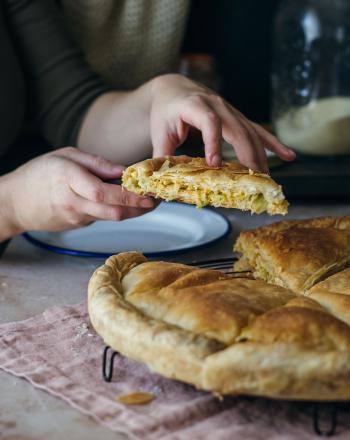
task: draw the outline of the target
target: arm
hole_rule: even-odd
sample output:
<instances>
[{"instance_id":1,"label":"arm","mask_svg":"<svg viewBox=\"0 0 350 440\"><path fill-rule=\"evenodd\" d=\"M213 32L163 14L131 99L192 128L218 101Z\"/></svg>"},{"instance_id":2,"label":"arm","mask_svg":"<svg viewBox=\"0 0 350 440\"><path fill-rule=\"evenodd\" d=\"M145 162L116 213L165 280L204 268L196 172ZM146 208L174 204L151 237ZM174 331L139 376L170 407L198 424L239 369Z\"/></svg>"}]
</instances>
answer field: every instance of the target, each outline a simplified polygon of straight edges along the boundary
<instances>
[{"instance_id":1,"label":"arm","mask_svg":"<svg viewBox=\"0 0 350 440\"><path fill-rule=\"evenodd\" d=\"M101 158L81 152L74 148L65 148L37 158L27 163L11 173L0 177L0 242L26 230L59 230L86 225L98 219L120 220L145 213L156 205L154 200L140 197L122 190L120 186L105 183L104 180L120 177L123 167L111 163ZM56 10L50 8L50 0L5 0L0 6L6 6L7 22L12 28L12 35L26 70L33 102L32 108L47 138L56 146L69 143L75 143L75 137L79 130L81 121L87 109L96 98L104 94L107 89L87 68L80 55L74 48L65 33Z\"/></svg>"},{"instance_id":2,"label":"arm","mask_svg":"<svg viewBox=\"0 0 350 440\"><path fill-rule=\"evenodd\" d=\"M106 93L97 98L90 107L82 123L77 142L77 146L83 151L90 153L99 155L117 163L128 164L136 162L152 155L152 143L150 129L151 87L151 81L131 92L112 92Z\"/></svg>"},{"instance_id":3,"label":"arm","mask_svg":"<svg viewBox=\"0 0 350 440\"><path fill-rule=\"evenodd\" d=\"M282 159L293 160L295 155L264 129L250 121L215 93L196 83L178 75L163 75L148 82L132 92L106 92L106 88L87 68L81 56L70 39L58 12L50 0L4 0L17 42L31 76L31 88L34 94L35 109L44 132L53 145L76 144L75 139L79 132L78 146L84 151L100 155L121 163L133 162L150 153L152 145L154 155L173 154L176 148L186 139L190 126L202 131L206 157L209 165L218 166L221 162L221 138L232 144L241 163L251 168L267 171L267 162L264 147L276 152Z\"/></svg>"},{"instance_id":4,"label":"arm","mask_svg":"<svg viewBox=\"0 0 350 440\"><path fill-rule=\"evenodd\" d=\"M55 147L78 144L83 151L100 155L120 163L126 163L136 161L152 154L149 123L150 105L149 88L148 84L130 93L111 91L88 67L81 53L71 38L58 9L51 0L4 0L5 11L11 34L25 70L30 94L31 111L47 140ZM79 129L83 120L83 130ZM80 131L79 143L76 139Z\"/></svg>"},{"instance_id":5,"label":"arm","mask_svg":"<svg viewBox=\"0 0 350 440\"><path fill-rule=\"evenodd\" d=\"M135 91L124 93L113 92L103 95L94 102L87 113L79 133L78 144L82 150L101 155L123 163L134 162L145 157L153 145L153 156L171 155L185 140L191 127L197 128L202 134L206 157L209 165L218 166L221 162L221 139L223 138L232 145L240 162L253 169L268 171L265 148L269 149L285 160L294 160L295 154L259 125L252 122L213 91L180 75L170 74L157 77L146 83Z\"/></svg>"},{"instance_id":6,"label":"arm","mask_svg":"<svg viewBox=\"0 0 350 440\"><path fill-rule=\"evenodd\" d=\"M11 186L9 176L10 175L0 176L0 243L13 236L21 232L13 220L14 216L13 208L11 200Z\"/></svg>"},{"instance_id":7,"label":"arm","mask_svg":"<svg viewBox=\"0 0 350 440\"><path fill-rule=\"evenodd\" d=\"M14 43L25 74L30 105L30 115L34 117L48 141L54 146L75 145L81 122L87 110L94 100L110 89L87 67L82 55L74 44L65 28L63 18L52 0L3 0L4 12L8 29Z\"/></svg>"},{"instance_id":8,"label":"arm","mask_svg":"<svg viewBox=\"0 0 350 440\"><path fill-rule=\"evenodd\" d=\"M30 94L31 109L47 140L55 147L79 144L82 150L105 157L120 163L126 163L136 161L152 154L149 125L150 101L148 84L128 93L112 91L89 69L81 53L71 38L58 9L51 0L4 0L5 10L11 33L26 73ZM79 143L76 139L80 131ZM80 130L82 121L84 129Z\"/></svg>"}]
</instances>

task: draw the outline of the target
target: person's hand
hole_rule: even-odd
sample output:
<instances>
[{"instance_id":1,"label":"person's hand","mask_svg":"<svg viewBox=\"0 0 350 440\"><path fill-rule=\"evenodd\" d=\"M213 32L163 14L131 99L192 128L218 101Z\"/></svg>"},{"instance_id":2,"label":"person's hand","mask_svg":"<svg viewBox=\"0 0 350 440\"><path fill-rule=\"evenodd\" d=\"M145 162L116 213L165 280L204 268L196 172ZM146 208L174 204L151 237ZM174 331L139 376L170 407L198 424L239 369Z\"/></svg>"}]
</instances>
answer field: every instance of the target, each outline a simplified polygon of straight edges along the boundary
<instances>
[{"instance_id":1,"label":"person's hand","mask_svg":"<svg viewBox=\"0 0 350 440\"><path fill-rule=\"evenodd\" d=\"M115 179L121 177L124 167L112 163L99 157L84 153L72 147L66 147L35 158L6 176L5 182L12 208L6 212L10 214L16 233L28 230L47 230L54 231L79 227L90 223L98 219L111 220L121 220L143 214L156 206L156 202L151 198L138 196L125 190L120 186L102 181L109 179Z\"/></svg>"},{"instance_id":2,"label":"person's hand","mask_svg":"<svg viewBox=\"0 0 350 440\"><path fill-rule=\"evenodd\" d=\"M259 125L249 120L241 113L213 91L180 75L172 74L160 76L152 80L151 99L151 136L155 157L173 154L176 148L183 143L191 126L201 131L205 148L205 154L208 165L219 166L222 160L221 145L222 138L233 146L238 160L244 165L252 169L268 172L265 148L277 154L281 159L289 161L295 159L295 153L284 145L274 136Z\"/></svg>"}]
</instances>

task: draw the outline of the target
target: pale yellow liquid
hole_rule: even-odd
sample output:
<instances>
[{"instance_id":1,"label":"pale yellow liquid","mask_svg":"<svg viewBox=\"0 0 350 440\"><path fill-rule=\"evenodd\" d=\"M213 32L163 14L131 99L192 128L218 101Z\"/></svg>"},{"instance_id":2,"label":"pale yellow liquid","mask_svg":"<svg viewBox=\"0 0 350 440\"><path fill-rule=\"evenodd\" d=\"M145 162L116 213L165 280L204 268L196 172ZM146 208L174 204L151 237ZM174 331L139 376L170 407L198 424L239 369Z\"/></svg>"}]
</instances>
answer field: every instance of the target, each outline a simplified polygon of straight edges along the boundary
<instances>
[{"instance_id":1,"label":"pale yellow liquid","mask_svg":"<svg viewBox=\"0 0 350 440\"><path fill-rule=\"evenodd\" d=\"M329 97L313 101L304 107L292 108L280 117L275 124L276 133L280 140L297 151L307 154L320 155L324 155L343 154L350 153L350 97Z\"/></svg>"}]
</instances>

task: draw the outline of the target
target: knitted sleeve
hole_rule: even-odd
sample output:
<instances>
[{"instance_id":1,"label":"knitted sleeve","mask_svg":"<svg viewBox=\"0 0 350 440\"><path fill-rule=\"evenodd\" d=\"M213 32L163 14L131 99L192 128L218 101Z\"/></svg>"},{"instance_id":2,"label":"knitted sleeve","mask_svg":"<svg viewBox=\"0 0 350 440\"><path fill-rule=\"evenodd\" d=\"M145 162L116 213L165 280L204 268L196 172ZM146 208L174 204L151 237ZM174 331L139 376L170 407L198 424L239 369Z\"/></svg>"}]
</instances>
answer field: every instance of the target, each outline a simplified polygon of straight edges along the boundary
<instances>
[{"instance_id":1,"label":"knitted sleeve","mask_svg":"<svg viewBox=\"0 0 350 440\"><path fill-rule=\"evenodd\" d=\"M75 144L83 116L90 105L99 95L108 90L107 86L88 68L83 56L79 51L71 38L58 9L52 0L3 0L5 9L6 19L21 61L28 88L31 116L36 121L45 137L53 146L58 147Z\"/></svg>"}]
</instances>

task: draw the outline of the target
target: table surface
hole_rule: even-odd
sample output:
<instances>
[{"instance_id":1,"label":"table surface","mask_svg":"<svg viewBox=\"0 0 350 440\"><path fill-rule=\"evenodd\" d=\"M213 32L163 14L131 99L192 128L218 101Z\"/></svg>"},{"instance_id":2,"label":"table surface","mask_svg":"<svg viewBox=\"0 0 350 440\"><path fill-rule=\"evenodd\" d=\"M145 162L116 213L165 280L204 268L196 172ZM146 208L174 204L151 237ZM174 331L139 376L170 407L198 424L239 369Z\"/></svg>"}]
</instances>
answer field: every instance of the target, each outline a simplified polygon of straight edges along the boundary
<instances>
[{"instance_id":1,"label":"table surface","mask_svg":"<svg viewBox=\"0 0 350 440\"><path fill-rule=\"evenodd\" d=\"M4 252L0 261L0 323L21 320L42 312L46 309L55 305L73 304L82 300L86 294L86 289L89 278L95 268L102 264L102 260L71 257L52 253L34 247L19 236L11 241ZM109 439L126 439L123 435L114 433L99 425L90 418L73 409L61 400L35 388L26 381L11 375L0 370L0 439L34 440L54 440L79 439L90 440L98 438ZM256 216L234 210L220 210L230 221L232 225L231 234L223 240L206 248L172 257L173 261L187 262L232 256L232 243L240 230L252 228L278 220L264 215ZM291 206L287 218L302 218L333 215L350 215L350 203L338 203L324 205L309 203L305 204L295 203Z\"/></svg>"}]
</instances>

